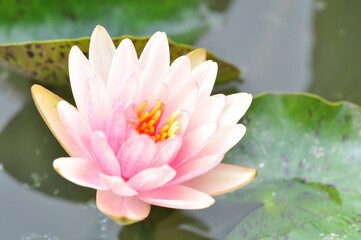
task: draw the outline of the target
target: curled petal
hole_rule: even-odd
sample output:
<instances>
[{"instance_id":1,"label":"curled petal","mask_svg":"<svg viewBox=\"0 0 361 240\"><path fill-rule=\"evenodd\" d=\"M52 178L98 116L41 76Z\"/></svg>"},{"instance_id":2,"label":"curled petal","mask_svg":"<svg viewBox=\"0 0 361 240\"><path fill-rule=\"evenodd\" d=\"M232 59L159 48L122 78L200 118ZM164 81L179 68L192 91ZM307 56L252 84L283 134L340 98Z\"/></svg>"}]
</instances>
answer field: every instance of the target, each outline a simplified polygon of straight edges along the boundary
<instances>
[{"instance_id":1,"label":"curled petal","mask_svg":"<svg viewBox=\"0 0 361 240\"><path fill-rule=\"evenodd\" d=\"M93 66L96 71L105 83L106 84L108 80L108 75L110 66L112 62L113 56L115 52L115 47L111 38L108 33L104 27L97 25L93 32L90 40L89 59L90 62Z\"/></svg>"},{"instance_id":2,"label":"curled petal","mask_svg":"<svg viewBox=\"0 0 361 240\"><path fill-rule=\"evenodd\" d=\"M173 186L169 186L138 194L138 197L142 200L150 204L159 206L172 208L179 209L200 209L205 208L210 206L214 203L214 199L208 195L199 191L183 186L175 185Z\"/></svg>"},{"instance_id":3,"label":"curled petal","mask_svg":"<svg viewBox=\"0 0 361 240\"><path fill-rule=\"evenodd\" d=\"M252 101L252 95L247 93L237 93L230 95L226 96L224 108L221 113L218 120L221 126L236 124L248 109Z\"/></svg>"},{"instance_id":4,"label":"curled petal","mask_svg":"<svg viewBox=\"0 0 361 240\"><path fill-rule=\"evenodd\" d=\"M37 108L47 125L60 143L70 156L77 157L87 157L88 155L84 153L80 146L77 144L71 135L67 130L63 124L59 116L57 107L59 102L63 100L62 99L48 90L39 85L35 84L31 88L32 95L35 102Z\"/></svg>"},{"instance_id":5,"label":"curled petal","mask_svg":"<svg viewBox=\"0 0 361 240\"><path fill-rule=\"evenodd\" d=\"M53 162L53 166L56 171L62 176L68 180L78 185L85 187L101 190L107 190L109 189L107 185L105 185L100 176L102 173L93 163L86 159L78 158L58 158Z\"/></svg>"},{"instance_id":6,"label":"curled petal","mask_svg":"<svg viewBox=\"0 0 361 240\"><path fill-rule=\"evenodd\" d=\"M106 215L116 222L124 225L134 223L140 221L144 219L149 215L150 211L150 205L142 201L136 197L124 197L116 195L110 191L97 191L96 199L96 203L99 210Z\"/></svg>"},{"instance_id":7,"label":"curled petal","mask_svg":"<svg viewBox=\"0 0 361 240\"><path fill-rule=\"evenodd\" d=\"M208 172L200 176L183 183L181 184L195 189L208 194L214 196L220 195L237 189L242 187L250 182L256 178L257 174L256 170L251 168L246 168L238 166L226 164L220 164Z\"/></svg>"},{"instance_id":8,"label":"curled petal","mask_svg":"<svg viewBox=\"0 0 361 240\"><path fill-rule=\"evenodd\" d=\"M163 166L155 168L149 168L142 171L135 175L131 178L129 180L127 183L130 187L139 191L147 191L161 187L173 179L176 174L176 172L174 169L167 165L163 165Z\"/></svg>"}]
</instances>

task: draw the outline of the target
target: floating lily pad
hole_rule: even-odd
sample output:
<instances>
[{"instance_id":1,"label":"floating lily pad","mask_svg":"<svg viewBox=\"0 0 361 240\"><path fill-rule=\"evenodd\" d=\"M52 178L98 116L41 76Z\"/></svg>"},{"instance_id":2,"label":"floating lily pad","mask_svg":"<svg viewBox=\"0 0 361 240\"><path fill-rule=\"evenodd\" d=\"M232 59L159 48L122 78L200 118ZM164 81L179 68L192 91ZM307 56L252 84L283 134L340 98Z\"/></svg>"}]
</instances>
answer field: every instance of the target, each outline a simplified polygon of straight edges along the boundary
<instances>
[{"instance_id":1,"label":"floating lily pad","mask_svg":"<svg viewBox=\"0 0 361 240\"><path fill-rule=\"evenodd\" d=\"M225 160L227 162L257 168L259 175L257 179L242 190L224 196L221 198L240 203L247 202L259 203L260 207L241 220L226 239L361 239L361 108L353 104L344 102L331 103L312 95L290 94L266 94L255 99L246 115L243 119L243 123L247 125L247 133L240 143L230 151Z\"/></svg>"},{"instance_id":2,"label":"floating lily pad","mask_svg":"<svg viewBox=\"0 0 361 240\"><path fill-rule=\"evenodd\" d=\"M192 42L216 23L212 15L215 11L209 1L195 0L173 1L175 0L124 0L120 1L116 0L106 0L99 4L93 1L83 1L57 0L51 1L33 0L31 1L2 1L0 11L0 42L32 41L36 40L51 39L74 38L85 36L95 25L100 24L109 29L112 35L121 33L135 35L143 35L150 34L160 29L165 31L171 36L179 41ZM219 2L221 0L211 1L211 3ZM228 0L222 2L230 2Z\"/></svg>"},{"instance_id":3,"label":"floating lily pad","mask_svg":"<svg viewBox=\"0 0 361 240\"><path fill-rule=\"evenodd\" d=\"M46 84L64 84L68 82L68 55L71 47L77 45L87 56L90 38L80 38L78 39L35 42L19 44L0 45L0 66L13 70L33 80ZM207 59L211 59L217 62L219 67L217 83L223 83L238 78L240 74L239 70L234 66L217 58L214 54L207 52ZM186 54L195 49L195 48L189 45L180 44L170 41L170 45L171 59L172 61L178 57ZM120 36L122 37L113 38L114 43L117 47L121 40L127 37L132 40L139 55L149 39L149 37L145 37L141 38L129 36Z\"/></svg>"}]
</instances>

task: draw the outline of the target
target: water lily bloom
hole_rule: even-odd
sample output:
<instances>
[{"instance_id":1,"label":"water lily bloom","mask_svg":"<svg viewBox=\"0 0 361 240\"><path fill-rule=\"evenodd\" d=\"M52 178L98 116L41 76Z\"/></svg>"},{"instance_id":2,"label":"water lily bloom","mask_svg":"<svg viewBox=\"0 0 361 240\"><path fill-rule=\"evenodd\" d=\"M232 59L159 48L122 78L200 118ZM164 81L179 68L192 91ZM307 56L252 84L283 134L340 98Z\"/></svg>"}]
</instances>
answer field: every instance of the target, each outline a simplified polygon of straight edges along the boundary
<instances>
[{"instance_id":1,"label":"water lily bloom","mask_svg":"<svg viewBox=\"0 0 361 240\"><path fill-rule=\"evenodd\" d=\"M226 96L222 94L210 95L217 75L217 64L212 61L205 61L205 51L200 49L178 58L170 65L170 55L168 41L165 33L157 32L149 40L138 59L132 40L124 39L116 49L106 30L98 25L91 36L89 55L88 60L77 46L72 47L69 56L69 71L71 87L76 105L75 107L39 85L32 86L33 97L39 111L53 133L70 156L56 159L53 164L56 171L65 178L74 183L86 187L96 189L96 203L99 210L114 220L125 224L142 220L148 216L151 205L180 209L199 209L208 207L215 202L213 197L236 189L250 182L256 175L255 169L220 163L226 152L240 140L246 131L244 126L237 123L250 105L252 98L250 94L239 93Z\"/></svg>"}]
</instances>

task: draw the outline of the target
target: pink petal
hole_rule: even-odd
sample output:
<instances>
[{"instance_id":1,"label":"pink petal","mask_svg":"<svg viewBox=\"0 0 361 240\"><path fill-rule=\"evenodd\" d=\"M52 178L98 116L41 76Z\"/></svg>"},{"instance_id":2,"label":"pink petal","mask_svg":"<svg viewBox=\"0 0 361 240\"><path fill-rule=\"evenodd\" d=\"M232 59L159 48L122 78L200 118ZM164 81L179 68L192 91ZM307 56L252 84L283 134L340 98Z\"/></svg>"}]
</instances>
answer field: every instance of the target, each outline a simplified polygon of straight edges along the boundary
<instances>
[{"instance_id":1,"label":"pink petal","mask_svg":"<svg viewBox=\"0 0 361 240\"><path fill-rule=\"evenodd\" d=\"M163 166L155 168L149 168L142 171L138 173L131 178L129 180L127 183L130 187L138 191L147 191L161 187L173 179L176 174L176 172L174 169L167 165L163 165Z\"/></svg>"},{"instance_id":2,"label":"pink petal","mask_svg":"<svg viewBox=\"0 0 361 240\"><path fill-rule=\"evenodd\" d=\"M176 111L184 111L190 114L192 114L193 111L197 102L198 88L197 83L193 82L192 82L185 84L183 88L178 90L178 92L171 97L168 97L168 100L165 105L165 109L162 116L162 120L160 122L160 126L163 126L167 121L171 114L172 114Z\"/></svg>"},{"instance_id":3,"label":"pink petal","mask_svg":"<svg viewBox=\"0 0 361 240\"><path fill-rule=\"evenodd\" d=\"M101 190L108 190L109 188L103 182L100 177L101 171L93 164L89 160L80 158L58 158L53 162L53 166L56 171L62 176L68 180L78 185L85 187Z\"/></svg>"},{"instance_id":4,"label":"pink petal","mask_svg":"<svg viewBox=\"0 0 361 240\"><path fill-rule=\"evenodd\" d=\"M107 141L106 137L104 133L99 131L95 131L92 135L91 140L91 144L94 156L95 156L99 165L105 173L115 176L120 176L120 167L117 159L112 149L109 145Z\"/></svg>"},{"instance_id":5,"label":"pink petal","mask_svg":"<svg viewBox=\"0 0 361 240\"><path fill-rule=\"evenodd\" d=\"M181 148L180 149L176 158L172 163L171 165L174 166L178 166L188 159L190 158L199 152L202 148L208 144L209 140L213 134L214 134L218 127L217 123L212 123L208 124L205 124L184 135Z\"/></svg>"},{"instance_id":6,"label":"pink petal","mask_svg":"<svg viewBox=\"0 0 361 240\"><path fill-rule=\"evenodd\" d=\"M166 107L170 110L168 111L173 112L177 110L181 110L186 111L192 114L197 102L198 90L199 92L198 84L195 82L189 82L179 89L175 89L171 88L173 86L170 86L169 91L173 90L172 91L176 94L171 95L169 92L169 96L168 100L167 105Z\"/></svg>"},{"instance_id":7,"label":"pink petal","mask_svg":"<svg viewBox=\"0 0 361 240\"><path fill-rule=\"evenodd\" d=\"M238 143L240 139L245 135L246 129L242 124L238 124L236 125L231 125L218 128L218 129L215 134L211 137L210 142L196 155L196 159L204 156L213 155L223 155L229 150L236 144Z\"/></svg>"},{"instance_id":8,"label":"pink petal","mask_svg":"<svg viewBox=\"0 0 361 240\"><path fill-rule=\"evenodd\" d=\"M156 105L157 101L164 103L167 101L168 95L168 86L164 83L160 82L162 83L158 83L155 87L154 85L151 90L147 92L148 93L143 96L141 96L140 103L141 103L145 100L146 100L148 105L147 106L146 110L148 111Z\"/></svg>"},{"instance_id":9,"label":"pink petal","mask_svg":"<svg viewBox=\"0 0 361 240\"><path fill-rule=\"evenodd\" d=\"M153 159L156 154L157 149L153 140L151 140L149 136L145 134L141 134L134 137L126 141L121 147L118 153L117 157L119 161L121 169L122 175L123 177L130 178L134 175L143 170L147 168Z\"/></svg>"},{"instance_id":10,"label":"pink petal","mask_svg":"<svg viewBox=\"0 0 361 240\"><path fill-rule=\"evenodd\" d=\"M59 102L63 100L56 95L39 85L33 85L31 88L32 95L36 105L41 115L49 128L62 146L67 152L70 156L75 157L87 157L89 154L84 153L80 146L76 142L71 135L64 126L59 116L57 107Z\"/></svg>"},{"instance_id":11,"label":"pink petal","mask_svg":"<svg viewBox=\"0 0 361 240\"><path fill-rule=\"evenodd\" d=\"M157 149L157 153L150 165L152 167L158 167L168 163L172 161L177 154L182 144L182 138L178 136L175 136L175 137L161 141L160 141L156 143Z\"/></svg>"},{"instance_id":12,"label":"pink petal","mask_svg":"<svg viewBox=\"0 0 361 240\"><path fill-rule=\"evenodd\" d=\"M153 190L148 192L140 193L138 196L140 199L150 204L159 206L164 207L180 209L200 209L205 208L210 206L214 203L214 199L208 195L194 189L183 186L176 185Z\"/></svg>"},{"instance_id":13,"label":"pink petal","mask_svg":"<svg viewBox=\"0 0 361 240\"><path fill-rule=\"evenodd\" d=\"M246 168L242 167L233 165L225 164L220 164L208 172L196 178L194 178L182 184L183 185L196 189L200 191L208 194L212 196L217 196L237 189L242 187L250 182L256 178L257 174L256 169Z\"/></svg>"},{"instance_id":14,"label":"pink petal","mask_svg":"<svg viewBox=\"0 0 361 240\"><path fill-rule=\"evenodd\" d=\"M140 71L140 82L139 84L142 88L141 92L141 96L148 91L155 85L162 80L163 76L169 68L170 62L170 58L168 40L166 34L162 32L157 32L150 38L142 52L142 53L139 59Z\"/></svg>"},{"instance_id":15,"label":"pink petal","mask_svg":"<svg viewBox=\"0 0 361 240\"><path fill-rule=\"evenodd\" d=\"M223 109L221 114L220 115L218 121L220 122L221 126L230 125L237 123L247 110L249 107L252 101L252 95L247 93L238 93L226 96L224 109Z\"/></svg>"},{"instance_id":16,"label":"pink petal","mask_svg":"<svg viewBox=\"0 0 361 240\"><path fill-rule=\"evenodd\" d=\"M120 147L125 140L126 128L127 124L124 107L122 104L119 104L113 108L112 112L108 121L106 132L107 138L109 144L113 150L114 154L118 152Z\"/></svg>"},{"instance_id":17,"label":"pink petal","mask_svg":"<svg viewBox=\"0 0 361 240\"><path fill-rule=\"evenodd\" d=\"M111 110L110 100L104 83L98 75L93 67L85 57L78 47L74 46L71 50L69 56L69 71L71 87L78 110L87 120L94 130L105 130L107 119L109 117Z\"/></svg>"},{"instance_id":18,"label":"pink petal","mask_svg":"<svg viewBox=\"0 0 361 240\"><path fill-rule=\"evenodd\" d=\"M105 28L99 25L95 27L90 40L89 55L89 60L93 67L104 82L106 84L108 80L108 75L113 56L115 52L115 47L111 38Z\"/></svg>"},{"instance_id":19,"label":"pink petal","mask_svg":"<svg viewBox=\"0 0 361 240\"><path fill-rule=\"evenodd\" d=\"M180 113L176 119L177 120L180 126L180 128L177 133L177 136L183 136L185 133L187 129L189 122L190 117L190 113L186 111L180 111Z\"/></svg>"},{"instance_id":20,"label":"pink petal","mask_svg":"<svg viewBox=\"0 0 361 240\"><path fill-rule=\"evenodd\" d=\"M180 56L182 57L177 58L171 65L167 73L164 78L164 83L165 83L169 86L170 86L174 89L180 89L186 82L185 80L187 79L191 72L191 63L189 57L185 56Z\"/></svg>"},{"instance_id":21,"label":"pink petal","mask_svg":"<svg viewBox=\"0 0 361 240\"><path fill-rule=\"evenodd\" d=\"M98 209L113 220L121 224L130 224L145 219L149 215L150 211L150 205L140 200L136 197L124 197L116 195L110 191L97 191L96 202Z\"/></svg>"},{"instance_id":22,"label":"pink petal","mask_svg":"<svg viewBox=\"0 0 361 240\"><path fill-rule=\"evenodd\" d=\"M91 152L89 152L90 146L90 139L92 131L89 125L80 114L75 107L65 101L59 101L57 108L59 116L66 130L71 136L82 151L82 155L87 158L91 159Z\"/></svg>"},{"instance_id":23,"label":"pink petal","mask_svg":"<svg viewBox=\"0 0 361 240\"><path fill-rule=\"evenodd\" d=\"M188 81L195 81L198 83L199 87L199 93L198 97L199 101L208 97L209 97L212 91L215 81L217 74L218 67L217 63L214 62L210 60L207 61L202 63L197 66L192 72L190 76L190 80Z\"/></svg>"},{"instance_id":24,"label":"pink petal","mask_svg":"<svg viewBox=\"0 0 361 240\"><path fill-rule=\"evenodd\" d=\"M209 155L211 156L207 156L190 161L188 161L176 168L177 174L174 179L170 184L174 185L177 184L187 181L190 179L197 177L207 172L219 164L223 158L223 156L213 155Z\"/></svg>"},{"instance_id":25,"label":"pink petal","mask_svg":"<svg viewBox=\"0 0 361 240\"><path fill-rule=\"evenodd\" d=\"M224 107L225 101L225 96L222 94L216 94L218 95L213 95L208 98L197 105L191 118L188 126L187 131L188 132L201 125L207 123L215 122L218 118Z\"/></svg>"},{"instance_id":26,"label":"pink petal","mask_svg":"<svg viewBox=\"0 0 361 240\"><path fill-rule=\"evenodd\" d=\"M111 65L109 74L109 78L107 88L113 103L121 99L124 101L124 97L123 94L128 92L131 89L134 95L136 89L132 79L137 79L139 74L139 67L137 54L132 41L126 38L122 40L117 49L113 58Z\"/></svg>"},{"instance_id":27,"label":"pink petal","mask_svg":"<svg viewBox=\"0 0 361 240\"><path fill-rule=\"evenodd\" d=\"M101 178L103 181L109 188L114 194L125 197L131 197L137 195L138 193L127 184L122 177L116 176L111 176L103 174L100 174Z\"/></svg>"}]
</instances>

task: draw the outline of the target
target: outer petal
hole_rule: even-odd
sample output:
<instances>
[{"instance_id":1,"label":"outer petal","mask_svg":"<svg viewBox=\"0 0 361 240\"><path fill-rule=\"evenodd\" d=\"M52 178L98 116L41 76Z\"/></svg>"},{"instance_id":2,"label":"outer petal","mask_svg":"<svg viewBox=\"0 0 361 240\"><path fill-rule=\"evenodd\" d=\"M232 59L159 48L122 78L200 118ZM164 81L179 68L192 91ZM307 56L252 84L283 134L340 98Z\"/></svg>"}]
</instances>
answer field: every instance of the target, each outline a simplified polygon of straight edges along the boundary
<instances>
[{"instance_id":1,"label":"outer petal","mask_svg":"<svg viewBox=\"0 0 361 240\"><path fill-rule=\"evenodd\" d=\"M70 156L77 157L85 157L87 156L78 145L66 129L63 124L58 114L57 105L62 99L56 95L39 85L33 85L31 88L32 95L38 110L49 128L62 146L67 152Z\"/></svg>"},{"instance_id":2,"label":"outer petal","mask_svg":"<svg viewBox=\"0 0 361 240\"><path fill-rule=\"evenodd\" d=\"M95 131L92 135L91 140L92 151L97 159L97 161L104 172L110 175L115 176L120 176L120 167L117 159L112 149L109 145L107 141L106 137L104 133L99 131Z\"/></svg>"},{"instance_id":3,"label":"outer petal","mask_svg":"<svg viewBox=\"0 0 361 240\"><path fill-rule=\"evenodd\" d=\"M111 38L105 28L98 25L94 30L91 37L90 41L89 56L89 60L92 65L96 71L105 83L107 83L109 70L115 50L115 47Z\"/></svg>"},{"instance_id":4,"label":"outer petal","mask_svg":"<svg viewBox=\"0 0 361 240\"><path fill-rule=\"evenodd\" d=\"M107 88L113 103L119 99L124 101L124 93L128 92L130 85L134 96L136 92L134 86L134 80L131 78L137 79L139 74L139 67L137 54L132 41L128 39L123 39L119 45L115 53L110 69L108 83ZM127 85L129 85L126 89ZM132 81L129 83L127 82Z\"/></svg>"},{"instance_id":5,"label":"outer petal","mask_svg":"<svg viewBox=\"0 0 361 240\"><path fill-rule=\"evenodd\" d=\"M256 178L257 174L256 169L246 168L242 167L233 165L225 164L220 164L208 172L196 178L194 178L181 184L195 189L208 194L212 196L217 196L237 189L242 187L250 182Z\"/></svg>"},{"instance_id":6,"label":"outer petal","mask_svg":"<svg viewBox=\"0 0 361 240\"><path fill-rule=\"evenodd\" d=\"M206 56L207 54L205 49L203 48L198 48L200 49L196 49L188 53L187 56L190 58L191 62L192 69L196 68L198 65L206 61Z\"/></svg>"},{"instance_id":7,"label":"outer petal","mask_svg":"<svg viewBox=\"0 0 361 240\"><path fill-rule=\"evenodd\" d=\"M224 109L223 109L221 114L220 115L218 120L221 126L230 125L237 123L241 117L242 117L249 107L252 101L252 95L247 93L235 93L237 94L228 95L226 96Z\"/></svg>"},{"instance_id":8,"label":"outer petal","mask_svg":"<svg viewBox=\"0 0 361 240\"><path fill-rule=\"evenodd\" d=\"M57 108L59 116L67 132L71 134L72 138L74 139L76 143L82 150L83 154L86 158L91 159L90 145L91 129L89 125L80 114L75 107L65 101L59 101Z\"/></svg>"},{"instance_id":9,"label":"outer petal","mask_svg":"<svg viewBox=\"0 0 361 240\"><path fill-rule=\"evenodd\" d=\"M238 125L223 126L225 127L218 128L217 132L211 137L210 141L195 157L195 158L199 158L205 156L217 154L218 155L222 155L224 154L230 149L242 138L246 131L246 127L241 124L236 124Z\"/></svg>"},{"instance_id":10,"label":"outer petal","mask_svg":"<svg viewBox=\"0 0 361 240\"><path fill-rule=\"evenodd\" d=\"M140 84L138 85L142 87L141 96L146 94L153 86L160 82L169 67L170 63L169 47L168 42L167 35L163 32L157 32L150 38L145 47L139 59L140 69Z\"/></svg>"},{"instance_id":11,"label":"outer petal","mask_svg":"<svg viewBox=\"0 0 361 240\"><path fill-rule=\"evenodd\" d=\"M150 204L159 206L180 209L200 209L205 208L210 206L214 203L214 199L208 195L201 192L188 187L175 185L176 186L170 186L154 190L148 192L140 193L138 196L140 199Z\"/></svg>"},{"instance_id":12,"label":"outer petal","mask_svg":"<svg viewBox=\"0 0 361 240\"><path fill-rule=\"evenodd\" d=\"M109 190L108 186L105 185L100 176L101 172L98 168L87 159L77 158L58 158L53 162L53 166L56 171L62 176L68 180L78 185L90 188L101 190Z\"/></svg>"},{"instance_id":13,"label":"outer petal","mask_svg":"<svg viewBox=\"0 0 361 240\"><path fill-rule=\"evenodd\" d=\"M176 172L174 169L167 165L163 165L163 166L155 168L149 168L142 171L137 174L130 179L127 183L129 186L136 190L141 191L147 191L161 187L173 179L176 174Z\"/></svg>"},{"instance_id":14,"label":"outer petal","mask_svg":"<svg viewBox=\"0 0 361 240\"><path fill-rule=\"evenodd\" d=\"M103 82L95 71L94 68L85 57L78 47L74 46L71 50L69 56L69 73L71 86L76 104L79 111L87 120L89 122L93 129L105 131L106 121L110 114L111 110L111 105L107 90Z\"/></svg>"},{"instance_id":15,"label":"outer petal","mask_svg":"<svg viewBox=\"0 0 361 240\"><path fill-rule=\"evenodd\" d=\"M150 205L140 200L136 197L123 197L116 195L110 191L97 191L96 201L98 209L103 213L115 221L121 224L130 224L145 219L149 215L150 211Z\"/></svg>"},{"instance_id":16,"label":"outer petal","mask_svg":"<svg viewBox=\"0 0 361 240\"><path fill-rule=\"evenodd\" d=\"M145 134L141 134L133 137L124 143L120 149L118 153L117 157L119 161L123 177L129 178L141 171L147 168L153 159L156 153L157 149L153 140L151 140L149 136Z\"/></svg>"}]
</instances>

